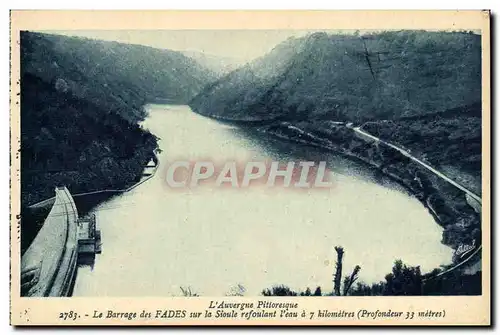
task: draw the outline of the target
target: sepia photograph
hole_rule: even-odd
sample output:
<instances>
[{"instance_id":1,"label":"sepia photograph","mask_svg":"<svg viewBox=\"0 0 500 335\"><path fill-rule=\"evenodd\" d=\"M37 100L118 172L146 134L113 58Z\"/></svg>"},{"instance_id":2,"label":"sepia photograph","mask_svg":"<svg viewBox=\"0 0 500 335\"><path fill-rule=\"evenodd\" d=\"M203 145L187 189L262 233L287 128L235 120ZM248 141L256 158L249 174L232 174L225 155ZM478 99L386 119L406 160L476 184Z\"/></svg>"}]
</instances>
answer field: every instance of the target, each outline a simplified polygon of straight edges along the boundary
<instances>
[{"instance_id":1,"label":"sepia photograph","mask_svg":"<svg viewBox=\"0 0 500 335\"><path fill-rule=\"evenodd\" d=\"M47 324L118 322L142 324L171 318L186 324L212 322L223 325L241 321L290 323L306 321L333 324L341 319L348 324L376 321L398 324L405 322L454 322L452 299L476 299L475 323L489 322L489 155L489 85L484 69L490 64L484 43L489 40L489 12L469 11L470 25L437 28L373 25L317 27L213 27L105 29L91 26L24 25L22 20L40 13L18 11L14 16L12 74L11 140L13 159L11 201L12 300L33 307L33 320L23 306L13 313L17 323L38 325L45 302L54 312ZM117 303L121 299L177 299L161 308ZM428 296L427 308L396 307L416 296ZM446 308L429 302L447 297ZM356 306L357 301L367 302L371 307ZM64 297L65 308L54 307ZM488 207L482 210L483 194Z\"/></svg>"}]
</instances>

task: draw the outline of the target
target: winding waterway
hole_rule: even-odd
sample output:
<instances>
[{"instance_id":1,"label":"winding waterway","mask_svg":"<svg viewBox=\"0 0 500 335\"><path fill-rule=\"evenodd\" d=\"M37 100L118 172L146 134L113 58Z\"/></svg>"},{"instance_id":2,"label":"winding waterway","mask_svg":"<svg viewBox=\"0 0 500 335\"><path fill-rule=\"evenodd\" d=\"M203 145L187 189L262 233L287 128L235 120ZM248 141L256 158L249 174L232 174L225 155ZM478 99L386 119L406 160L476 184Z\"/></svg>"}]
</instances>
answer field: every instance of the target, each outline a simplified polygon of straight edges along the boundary
<instances>
[{"instance_id":1,"label":"winding waterway","mask_svg":"<svg viewBox=\"0 0 500 335\"><path fill-rule=\"evenodd\" d=\"M334 246L341 245L345 248L344 276L357 264L361 265L360 280L370 283L382 280L391 269L395 259L401 259L407 264L420 266L424 272L450 262L452 250L440 243L442 231L422 204L400 187L366 166L335 154L246 132L193 113L188 106L148 105L149 116L142 125L160 138L160 167L155 177L129 192L101 204L95 211L103 243L102 254L97 255L94 267L79 267L73 296L180 296L182 287L202 296L222 296L240 283L249 295L258 295L264 289L279 284L302 290L321 286L324 292L332 291L332 277L336 255ZM219 188L209 184L193 189L184 188L173 190L167 186L165 178L168 162L180 160L196 161L201 159L219 162L230 161L272 160L284 162L301 160L327 161L334 187L326 190L310 189L298 191L292 188L251 187L243 189Z\"/></svg>"}]
</instances>

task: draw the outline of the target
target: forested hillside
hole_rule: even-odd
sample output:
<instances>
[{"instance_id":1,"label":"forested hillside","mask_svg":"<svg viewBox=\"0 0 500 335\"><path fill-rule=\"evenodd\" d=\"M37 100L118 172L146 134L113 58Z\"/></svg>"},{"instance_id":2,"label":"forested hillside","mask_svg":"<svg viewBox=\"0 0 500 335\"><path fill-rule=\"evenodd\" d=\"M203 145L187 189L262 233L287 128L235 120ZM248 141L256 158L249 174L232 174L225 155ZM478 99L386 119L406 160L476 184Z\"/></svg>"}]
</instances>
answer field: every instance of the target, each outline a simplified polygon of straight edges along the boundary
<instances>
[{"instance_id":1,"label":"forested hillside","mask_svg":"<svg viewBox=\"0 0 500 335\"><path fill-rule=\"evenodd\" d=\"M76 98L90 101L104 110L115 112L127 120L135 122L143 118L142 105L157 98L166 98L175 103L185 104L208 83L215 79L215 74L203 67L192 59L179 52L168 50L162 50L144 46L79 38L28 32L21 32L21 42L22 72L31 74L52 85L62 92L69 92Z\"/></svg>"},{"instance_id":2,"label":"forested hillside","mask_svg":"<svg viewBox=\"0 0 500 335\"><path fill-rule=\"evenodd\" d=\"M430 163L441 170L447 175L477 194L481 196L482 140L482 133L481 103L477 103L452 109L441 112L394 120L385 120L365 123L362 128L376 136L411 150L412 154Z\"/></svg>"},{"instance_id":3,"label":"forested hillside","mask_svg":"<svg viewBox=\"0 0 500 335\"><path fill-rule=\"evenodd\" d=\"M59 185L65 185L74 193L111 187L120 188L133 184L140 176L144 165L150 158L156 146L156 140L153 135L139 127L137 122L145 117L143 105L157 97L168 98L177 103L185 103L205 85L214 79L213 74L182 54L177 52L133 45L28 32L21 32L21 189L22 206L27 205L54 195L54 188Z\"/></svg>"},{"instance_id":4,"label":"forested hillside","mask_svg":"<svg viewBox=\"0 0 500 335\"><path fill-rule=\"evenodd\" d=\"M413 31L394 31L365 35L329 35L325 33L315 33L306 37L296 39L292 38L279 45L268 54L248 65L236 70L207 88L191 101L191 105L196 112L214 117L239 120L268 120L278 118L309 120L363 121L413 116L471 104L481 101L481 59L480 36L470 33L461 33Z\"/></svg>"},{"instance_id":5,"label":"forested hillside","mask_svg":"<svg viewBox=\"0 0 500 335\"><path fill-rule=\"evenodd\" d=\"M361 35L329 35L325 33L315 33L302 38L291 38L277 46L268 54L214 82L193 99L190 104L195 112L220 119L247 121L289 122L319 136L330 137L339 135L331 133L320 135L327 121L353 122L378 137L409 149L419 158L426 160L472 190L481 193L481 37L470 32L391 31Z\"/></svg>"}]
</instances>

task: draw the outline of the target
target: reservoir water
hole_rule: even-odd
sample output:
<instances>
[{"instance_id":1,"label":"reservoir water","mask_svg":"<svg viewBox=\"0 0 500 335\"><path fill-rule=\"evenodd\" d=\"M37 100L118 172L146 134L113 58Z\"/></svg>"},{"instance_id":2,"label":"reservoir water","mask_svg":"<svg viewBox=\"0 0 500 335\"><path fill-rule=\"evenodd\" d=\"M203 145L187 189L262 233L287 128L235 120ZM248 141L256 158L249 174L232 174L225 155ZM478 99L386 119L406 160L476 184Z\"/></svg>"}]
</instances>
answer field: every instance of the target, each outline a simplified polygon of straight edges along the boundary
<instances>
[{"instance_id":1,"label":"reservoir water","mask_svg":"<svg viewBox=\"0 0 500 335\"><path fill-rule=\"evenodd\" d=\"M297 290L321 286L324 293L332 291L332 282L336 259L335 246L344 246L344 275L348 275L355 265L361 265L360 280L369 283L381 281L391 270L394 260L399 259L410 265L420 265L423 273L451 261L452 250L440 243L442 231L422 204L399 186L381 176L368 167L336 154L323 152L314 148L278 140L259 134L252 134L193 113L188 106L148 105L149 116L142 125L160 138L160 166L155 177L129 192L111 199L94 209L102 236L102 254L97 255L94 267L79 267L73 296L182 296L181 287L202 296L220 296L229 294L238 284L245 288L245 295L258 296L263 289L282 284ZM300 191L290 188L249 187L244 189L218 188L209 184L193 189L170 189L165 180L167 163L178 160L241 161L269 160L285 162L301 160L326 161L334 187L326 190L310 189Z\"/></svg>"}]
</instances>

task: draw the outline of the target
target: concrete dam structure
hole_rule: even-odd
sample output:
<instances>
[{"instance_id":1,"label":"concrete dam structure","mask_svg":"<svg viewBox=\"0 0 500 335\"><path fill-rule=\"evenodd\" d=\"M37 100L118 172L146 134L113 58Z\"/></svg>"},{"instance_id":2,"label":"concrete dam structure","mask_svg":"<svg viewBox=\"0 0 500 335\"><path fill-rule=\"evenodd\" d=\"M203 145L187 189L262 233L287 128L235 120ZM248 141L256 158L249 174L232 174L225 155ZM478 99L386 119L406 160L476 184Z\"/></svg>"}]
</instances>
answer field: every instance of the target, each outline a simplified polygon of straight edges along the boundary
<instances>
[{"instance_id":1,"label":"concrete dam structure","mask_svg":"<svg viewBox=\"0 0 500 335\"><path fill-rule=\"evenodd\" d=\"M101 252L100 243L100 233L96 227L95 215L87 218L79 218L75 203L68 189L64 186L55 188L56 195L54 203L42 227L29 247L21 258L21 295L29 297L63 297L71 295L72 288L76 274L77 265L80 261Z\"/></svg>"}]
</instances>

